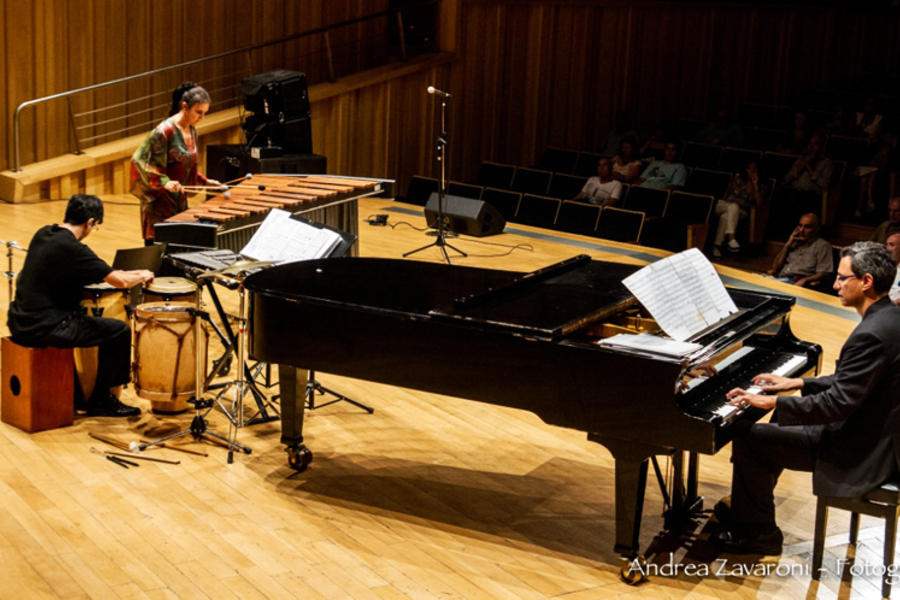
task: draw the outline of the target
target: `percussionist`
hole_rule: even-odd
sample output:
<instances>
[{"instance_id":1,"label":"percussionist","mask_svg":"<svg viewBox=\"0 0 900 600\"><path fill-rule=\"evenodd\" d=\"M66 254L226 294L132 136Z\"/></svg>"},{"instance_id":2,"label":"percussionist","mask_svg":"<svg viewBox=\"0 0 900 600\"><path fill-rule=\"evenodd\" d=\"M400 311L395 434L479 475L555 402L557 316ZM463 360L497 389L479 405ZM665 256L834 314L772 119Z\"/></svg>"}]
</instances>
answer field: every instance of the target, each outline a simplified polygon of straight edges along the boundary
<instances>
[{"instance_id":1,"label":"percussionist","mask_svg":"<svg viewBox=\"0 0 900 600\"><path fill-rule=\"evenodd\" d=\"M24 265L18 277L15 297L9 308L7 322L13 341L23 346L36 347L52 346L69 348L99 346L97 378L93 394L83 403L77 403L75 409L93 416L129 417L141 413L139 408L123 404L119 399L122 388L130 379L131 332L127 323L114 319L89 316L82 311L80 304L83 286L103 281L117 288L128 288L153 280L153 273L146 270L114 270L81 242L103 222L103 204L97 196L76 194L68 202L63 223L44 226L37 231L31 240Z\"/></svg>"}]
</instances>

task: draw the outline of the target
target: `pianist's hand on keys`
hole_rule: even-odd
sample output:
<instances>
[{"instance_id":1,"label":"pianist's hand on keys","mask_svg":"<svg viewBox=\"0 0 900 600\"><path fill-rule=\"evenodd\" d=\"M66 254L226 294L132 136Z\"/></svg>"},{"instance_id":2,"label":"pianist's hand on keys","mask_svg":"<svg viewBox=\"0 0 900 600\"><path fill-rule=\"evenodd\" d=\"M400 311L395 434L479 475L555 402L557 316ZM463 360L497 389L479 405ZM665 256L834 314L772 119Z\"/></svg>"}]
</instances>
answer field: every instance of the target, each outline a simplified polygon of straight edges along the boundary
<instances>
[{"instance_id":1,"label":"pianist's hand on keys","mask_svg":"<svg viewBox=\"0 0 900 600\"><path fill-rule=\"evenodd\" d=\"M744 407L750 405L767 410L775 407L777 396L768 394L783 391L792 391L802 388L803 382L801 378L790 378L771 373L762 373L753 378L754 385L747 389L735 388L727 393L730 405Z\"/></svg>"}]
</instances>

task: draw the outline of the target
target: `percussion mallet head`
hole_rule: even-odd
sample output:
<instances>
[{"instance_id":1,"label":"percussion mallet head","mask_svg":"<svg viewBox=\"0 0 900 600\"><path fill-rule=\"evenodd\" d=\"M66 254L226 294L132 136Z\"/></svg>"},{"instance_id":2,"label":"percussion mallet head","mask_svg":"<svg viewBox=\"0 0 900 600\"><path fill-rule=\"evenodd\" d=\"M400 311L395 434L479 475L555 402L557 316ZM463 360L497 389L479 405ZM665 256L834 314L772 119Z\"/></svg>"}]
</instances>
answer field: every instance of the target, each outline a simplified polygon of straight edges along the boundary
<instances>
[{"instance_id":1,"label":"percussion mallet head","mask_svg":"<svg viewBox=\"0 0 900 600\"><path fill-rule=\"evenodd\" d=\"M143 451L144 447L143 444L142 444L137 441L132 441L129 445L129 449L131 452L135 452L135 453Z\"/></svg>"},{"instance_id":2,"label":"percussion mallet head","mask_svg":"<svg viewBox=\"0 0 900 600\"><path fill-rule=\"evenodd\" d=\"M264 191L266 188L266 186L264 185L258 185L258 189L261 191Z\"/></svg>"},{"instance_id":3,"label":"percussion mallet head","mask_svg":"<svg viewBox=\"0 0 900 600\"><path fill-rule=\"evenodd\" d=\"M245 175L245 179L251 179L253 178L253 174L252 173L248 173Z\"/></svg>"},{"instance_id":4,"label":"percussion mallet head","mask_svg":"<svg viewBox=\"0 0 900 600\"><path fill-rule=\"evenodd\" d=\"M232 191L228 190L224 192L223 197L223 198L227 200L231 198L231 192Z\"/></svg>"}]
</instances>

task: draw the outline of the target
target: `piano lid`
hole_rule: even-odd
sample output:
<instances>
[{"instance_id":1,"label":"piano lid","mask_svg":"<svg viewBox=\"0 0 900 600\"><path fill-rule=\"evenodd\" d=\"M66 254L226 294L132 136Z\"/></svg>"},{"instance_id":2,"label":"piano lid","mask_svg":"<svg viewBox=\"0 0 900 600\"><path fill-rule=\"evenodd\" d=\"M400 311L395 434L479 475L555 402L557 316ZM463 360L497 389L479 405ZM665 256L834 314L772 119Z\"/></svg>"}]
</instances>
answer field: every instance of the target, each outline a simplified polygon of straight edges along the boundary
<instances>
[{"instance_id":1,"label":"piano lid","mask_svg":"<svg viewBox=\"0 0 900 600\"><path fill-rule=\"evenodd\" d=\"M313 260L281 265L251 275L245 282L245 287L255 292L303 302L333 303L358 310L377 312L406 313L412 318L426 318L446 320L463 326L505 331L515 334L549 340L557 338L637 302L620 281L636 270L637 266L589 260L588 256L580 256L530 273L526 273L393 259L353 258Z\"/></svg>"}]
</instances>

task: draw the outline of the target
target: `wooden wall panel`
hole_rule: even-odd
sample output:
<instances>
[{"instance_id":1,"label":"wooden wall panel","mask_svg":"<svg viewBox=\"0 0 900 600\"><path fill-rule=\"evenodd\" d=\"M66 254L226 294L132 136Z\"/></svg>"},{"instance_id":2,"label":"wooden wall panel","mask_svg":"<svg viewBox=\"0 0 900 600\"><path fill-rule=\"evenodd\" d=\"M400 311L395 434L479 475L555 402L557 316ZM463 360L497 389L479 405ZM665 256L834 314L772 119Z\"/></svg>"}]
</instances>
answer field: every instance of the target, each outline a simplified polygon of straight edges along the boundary
<instances>
[{"instance_id":1,"label":"wooden wall panel","mask_svg":"<svg viewBox=\"0 0 900 600\"><path fill-rule=\"evenodd\" d=\"M208 0L200 3L183 0L35 0L31 2L0 0L0 38L4 51L0 59L0 73L5 85L0 97L0 171L12 165L11 112L23 101L162 67L381 11L388 8L389 0L261 0L253 3L236 0ZM82 132L88 136L161 119L167 112L171 88L188 78L216 88L223 87L221 96L237 97L236 83L249 74L280 67L308 72L312 84L325 80L327 73L322 36L313 36L287 45L273 46L252 54L203 64L73 98L73 110L77 113L106 109L98 115L110 122ZM23 165L70 152L66 105L62 100L54 104L24 110L22 123L21 156ZM383 22L349 27L340 33L345 52L342 67L352 72L380 57L371 48L384 47ZM144 98L126 107L115 107L124 101ZM115 136L94 140L94 144L114 140ZM369 37L363 41L354 40L361 31ZM221 108L214 97L213 110ZM152 107L152 113L139 114Z\"/></svg>"}]
</instances>

